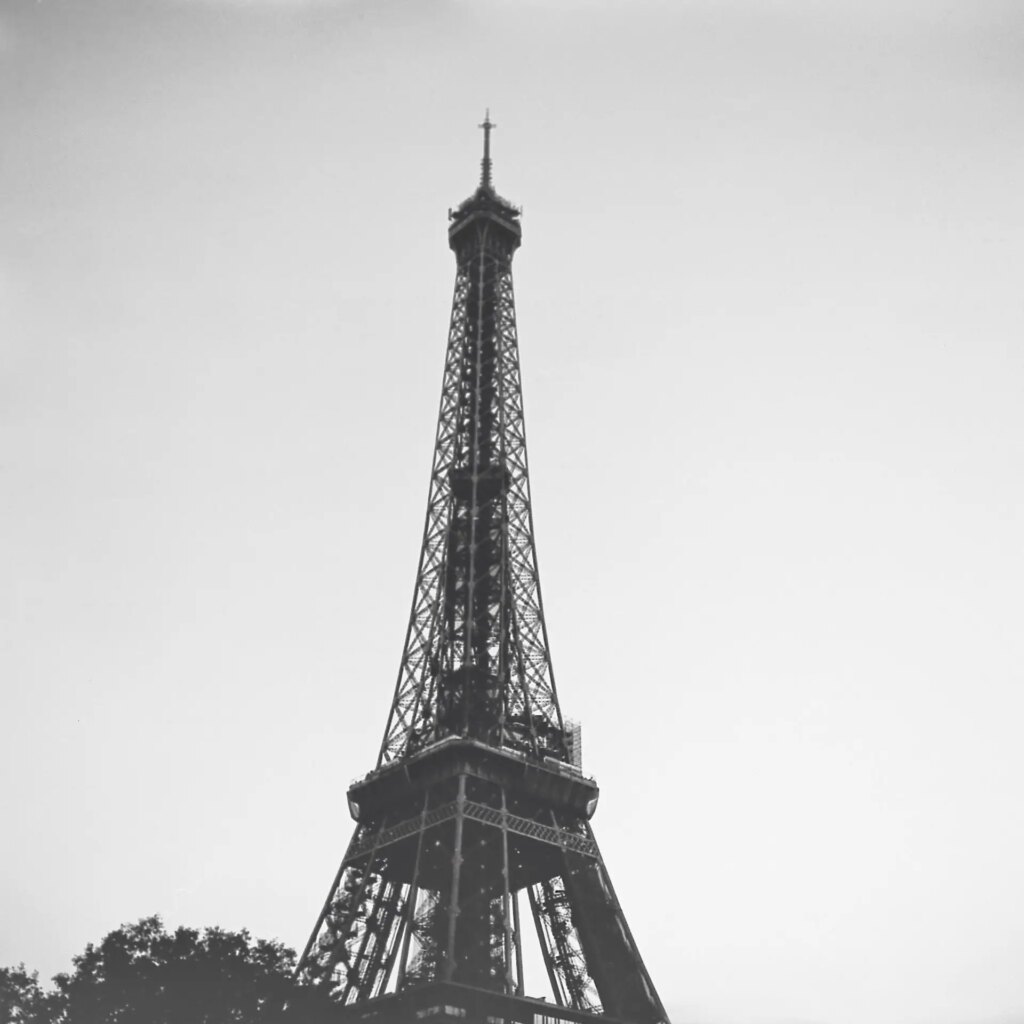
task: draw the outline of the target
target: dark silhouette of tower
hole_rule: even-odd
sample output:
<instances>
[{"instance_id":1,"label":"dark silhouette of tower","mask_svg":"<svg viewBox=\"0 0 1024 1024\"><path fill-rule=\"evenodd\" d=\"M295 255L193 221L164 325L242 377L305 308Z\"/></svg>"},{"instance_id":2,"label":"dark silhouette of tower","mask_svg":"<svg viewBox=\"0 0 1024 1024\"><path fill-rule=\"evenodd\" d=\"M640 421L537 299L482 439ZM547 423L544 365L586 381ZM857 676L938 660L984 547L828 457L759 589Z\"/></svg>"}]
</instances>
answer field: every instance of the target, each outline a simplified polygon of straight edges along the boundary
<instances>
[{"instance_id":1,"label":"dark silhouette of tower","mask_svg":"<svg viewBox=\"0 0 1024 1024\"><path fill-rule=\"evenodd\" d=\"M521 237L520 212L492 187L489 115L484 121L484 152L479 188L450 215L449 239L457 269L423 544L397 685L376 768L347 791L356 829L299 964L298 975L311 985L326 986L341 1005L340 1018L403 1024L449 1016L477 1024L608 1021L655 1024L667 1018L622 914L589 822L598 802L598 786L581 771L580 732L561 715L548 649L534 545L511 268ZM547 1001L528 995L523 939L531 925L546 975Z\"/></svg>"}]
</instances>

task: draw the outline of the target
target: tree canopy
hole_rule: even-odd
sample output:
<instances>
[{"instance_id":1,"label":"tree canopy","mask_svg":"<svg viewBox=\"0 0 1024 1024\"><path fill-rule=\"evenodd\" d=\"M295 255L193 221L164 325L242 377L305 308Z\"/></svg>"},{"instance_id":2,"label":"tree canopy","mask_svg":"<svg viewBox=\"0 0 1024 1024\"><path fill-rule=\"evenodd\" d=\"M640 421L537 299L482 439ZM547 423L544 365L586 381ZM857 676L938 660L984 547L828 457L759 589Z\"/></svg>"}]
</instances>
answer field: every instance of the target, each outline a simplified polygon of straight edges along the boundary
<instances>
[{"instance_id":1,"label":"tree canopy","mask_svg":"<svg viewBox=\"0 0 1024 1024\"><path fill-rule=\"evenodd\" d=\"M73 971L55 976L55 990L43 991L35 974L28 974L23 966L0 970L0 1024L251 1024L275 1024L286 1017L312 1021L320 1020L330 1007L325 998L292 981L295 953L277 941L254 940L247 931L231 932L216 928L196 929L181 927L170 933L155 915L117 929L73 959Z\"/></svg>"},{"instance_id":2,"label":"tree canopy","mask_svg":"<svg viewBox=\"0 0 1024 1024\"><path fill-rule=\"evenodd\" d=\"M0 1023L5 1024L48 1024L59 1019L60 997L56 992L45 992L39 984L37 973L27 973L23 963L16 967L0 969Z\"/></svg>"}]
</instances>

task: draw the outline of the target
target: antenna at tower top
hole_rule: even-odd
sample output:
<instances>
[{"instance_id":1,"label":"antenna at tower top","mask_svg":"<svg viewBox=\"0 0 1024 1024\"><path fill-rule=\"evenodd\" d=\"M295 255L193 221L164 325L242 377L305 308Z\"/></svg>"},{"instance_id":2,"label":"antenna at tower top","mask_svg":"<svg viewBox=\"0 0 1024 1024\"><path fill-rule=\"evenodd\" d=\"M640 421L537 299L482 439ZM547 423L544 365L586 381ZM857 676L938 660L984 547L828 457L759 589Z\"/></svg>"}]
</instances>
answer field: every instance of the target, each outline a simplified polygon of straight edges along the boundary
<instances>
[{"instance_id":1,"label":"antenna at tower top","mask_svg":"<svg viewBox=\"0 0 1024 1024\"><path fill-rule=\"evenodd\" d=\"M481 179L480 183L481 187L492 188L491 175L490 136L491 131L496 125L489 120L489 107L485 112L485 121L478 126L484 131L484 145L483 158L481 164Z\"/></svg>"}]
</instances>

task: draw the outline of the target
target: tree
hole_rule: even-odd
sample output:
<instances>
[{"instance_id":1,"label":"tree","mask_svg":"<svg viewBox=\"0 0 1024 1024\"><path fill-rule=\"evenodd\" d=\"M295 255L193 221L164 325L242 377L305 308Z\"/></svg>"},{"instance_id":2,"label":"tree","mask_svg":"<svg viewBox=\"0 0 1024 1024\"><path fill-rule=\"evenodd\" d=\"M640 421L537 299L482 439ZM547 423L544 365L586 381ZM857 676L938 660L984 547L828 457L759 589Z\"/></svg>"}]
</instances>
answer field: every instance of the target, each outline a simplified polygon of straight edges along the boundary
<instances>
[{"instance_id":1,"label":"tree","mask_svg":"<svg viewBox=\"0 0 1024 1024\"><path fill-rule=\"evenodd\" d=\"M3 972L5 1008L0 1024L257 1024L275 1024L286 1019L312 1024L328 1017L332 1005L325 997L292 981L295 953L277 941L253 940L248 931L230 932L218 928L194 929L182 927L169 934L158 916L153 916L117 929L73 959L73 971L55 976L56 992L43 993L34 975L28 976L21 967Z\"/></svg>"},{"instance_id":2,"label":"tree","mask_svg":"<svg viewBox=\"0 0 1024 1024\"><path fill-rule=\"evenodd\" d=\"M60 1007L60 996L56 993L44 991L39 984L37 972L27 973L23 964L12 968L0 968L0 1024L49 1024L57 1019Z\"/></svg>"}]
</instances>

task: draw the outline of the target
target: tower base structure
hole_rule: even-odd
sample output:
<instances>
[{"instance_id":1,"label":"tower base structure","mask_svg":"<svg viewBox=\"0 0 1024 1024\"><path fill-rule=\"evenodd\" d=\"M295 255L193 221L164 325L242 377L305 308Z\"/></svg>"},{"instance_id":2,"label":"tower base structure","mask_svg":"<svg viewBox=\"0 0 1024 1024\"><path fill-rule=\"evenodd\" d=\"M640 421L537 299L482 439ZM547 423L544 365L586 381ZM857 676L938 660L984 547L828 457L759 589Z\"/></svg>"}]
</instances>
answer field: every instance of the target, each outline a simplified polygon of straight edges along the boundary
<instances>
[{"instance_id":1,"label":"tower base structure","mask_svg":"<svg viewBox=\"0 0 1024 1024\"><path fill-rule=\"evenodd\" d=\"M667 1019L623 916L588 820L598 803L599 789L576 765L551 759L544 762L465 737L448 736L400 762L377 769L348 789L348 805L358 825L301 961L308 979L327 986L344 1009L345 1019L371 1019L377 1012L424 1019L437 1007L452 1007L453 1018L477 1005L501 1009L483 1014L479 1024L538 1024L531 1015L566 1021L611 1020L637 1024L656 1024ZM556 1004L528 998L524 986L524 923L535 925L539 948ZM460 994L457 1002L422 993L443 991Z\"/></svg>"},{"instance_id":2,"label":"tower base structure","mask_svg":"<svg viewBox=\"0 0 1024 1024\"><path fill-rule=\"evenodd\" d=\"M556 1005L544 999L509 996L455 983L435 982L402 992L384 996L370 1003L356 1004L338 1009L337 1024L630 1024L618 1018Z\"/></svg>"}]
</instances>

